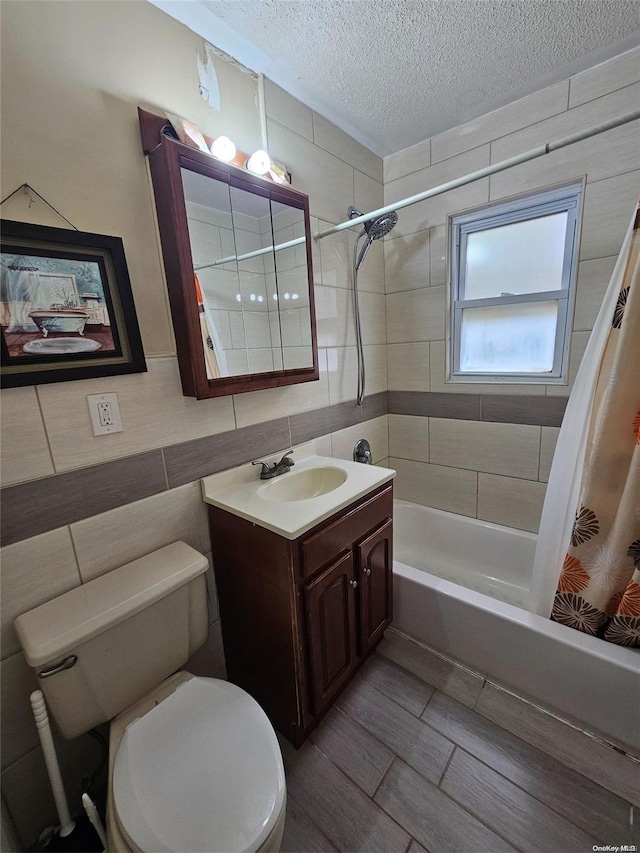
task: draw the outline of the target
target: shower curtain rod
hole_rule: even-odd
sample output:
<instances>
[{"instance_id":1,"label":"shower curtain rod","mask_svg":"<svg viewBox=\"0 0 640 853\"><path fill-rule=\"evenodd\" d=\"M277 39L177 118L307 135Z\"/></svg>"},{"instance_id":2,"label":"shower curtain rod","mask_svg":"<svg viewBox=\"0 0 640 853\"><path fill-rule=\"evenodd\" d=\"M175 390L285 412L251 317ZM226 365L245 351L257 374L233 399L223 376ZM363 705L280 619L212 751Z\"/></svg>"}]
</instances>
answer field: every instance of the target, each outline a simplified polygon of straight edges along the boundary
<instances>
[{"instance_id":1,"label":"shower curtain rod","mask_svg":"<svg viewBox=\"0 0 640 853\"><path fill-rule=\"evenodd\" d=\"M588 129L570 135L553 142L538 146L528 151L427 190L346 221L327 229L314 233L314 239L319 240L377 217L406 207L467 184L479 179L542 156L610 130L640 118L640 110L635 110L605 122L595 125Z\"/></svg>"}]
</instances>

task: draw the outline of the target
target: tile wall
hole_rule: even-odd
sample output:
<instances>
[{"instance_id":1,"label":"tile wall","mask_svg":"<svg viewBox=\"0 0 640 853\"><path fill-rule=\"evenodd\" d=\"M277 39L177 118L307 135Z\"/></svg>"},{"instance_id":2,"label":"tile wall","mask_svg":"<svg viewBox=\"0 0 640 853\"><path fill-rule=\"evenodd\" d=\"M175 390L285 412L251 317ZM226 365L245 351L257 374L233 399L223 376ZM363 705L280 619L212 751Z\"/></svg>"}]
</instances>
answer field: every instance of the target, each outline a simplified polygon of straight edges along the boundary
<instances>
[{"instance_id":1,"label":"tile wall","mask_svg":"<svg viewBox=\"0 0 640 853\"><path fill-rule=\"evenodd\" d=\"M349 274L354 233L348 232L313 245L320 374L317 382L203 401L182 397L149 181L139 144L136 105L185 114L212 136L227 132L245 151L261 147L254 80L230 63L217 62L223 110L215 115L198 94L195 53L202 50L202 40L149 4L126 4L127 27L123 27L121 5L36 2L3 8L3 185L11 188L28 179L81 229L123 236L148 365L147 374L4 390L2 396L3 571L2 576L2 792L23 844L29 846L55 817L27 698L36 683L19 650L11 623L17 614L179 537L207 554L211 546L197 482L200 476L315 438L322 454L349 457L356 438L370 439L376 463L393 458L400 496L534 530L536 526L562 410L557 388L451 388L444 383L445 225L447 214L548 183L589 174L572 356L575 371L638 191L637 148L629 130L622 129L576 147L573 155L557 153L537 167L520 167L404 211L390 239L374 243L359 276L368 390L363 409L355 408L356 356ZM297 188L309 195L313 231L344 219L349 204L368 211L390 201L560 134L637 105L637 58L627 55L478 120L382 160L267 80L268 145L272 156L288 165ZM77 804L80 780L99 760L88 736L57 743L68 793ZM96 439L92 437L85 395L116 391L125 432ZM224 666L215 590L212 584L210 640L190 664L196 672L215 674ZM60 224L40 206L8 208L7 217L48 224ZM69 132L83 114L83 135ZM524 394L534 395L540 406L528 407Z\"/></svg>"},{"instance_id":2,"label":"tile wall","mask_svg":"<svg viewBox=\"0 0 640 853\"><path fill-rule=\"evenodd\" d=\"M386 284L390 464L397 469L396 496L533 532L537 530L551 461L563 410L640 191L640 122L635 122L399 211L398 227L384 241ZM585 176L586 184L568 386L447 384L445 368L446 263L446 220L451 214ZM640 49L635 49L564 81L384 159L385 204L639 108L640 98Z\"/></svg>"},{"instance_id":3,"label":"tile wall","mask_svg":"<svg viewBox=\"0 0 640 853\"><path fill-rule=\"evenodd\" d=\"M20 651L11 623L18 614L178 538L207 554L212 550L198 480L202 476L317 437L320 453L350 458L357 437L369 437L376 462L388 458L386 338L383 248L376 244L361 277L369 397L361 410L355 406L356 365L349 283L352 234L313 248L319 336L320 381L199 402L182 396L149 182L137 132L137 104L187 115L213 136L227 132L246 151L261 147L254 79L222 60L217 66L223 111L214 115L197 92L196 52L202 49L202 40L149 4L126 4L129 27L122 28L122 12L110 4L30 3L3 9L3 61L3 186L10 187L28 179L81 229L123 236L149 372L136 375L3 390L1 397L3 517L1 640L2 644L2 793L23 845L31 845L55 816L28 697L37 684ZM371 209L383 204L383 161L267 80L268 145L273 157L288 165L297 188L309 195L313 229L344 220L349 204ZM75 807L78 802L80 778L95 767L99 757L90 736L67 742L56 737L67 791ZM110 391L118 394L124 432L95 439L91 430L85 395ZM188 663L191 671L213 675L225 670L214 583L211 583L209 643ZM79 152L69 140L70 109L85 116L87 131ZM2 212L9 217L55 225L41 209L27 209L26 203ZM32 48L22 52L18 46L27 38Z\"/></svg>"}]
</instances>

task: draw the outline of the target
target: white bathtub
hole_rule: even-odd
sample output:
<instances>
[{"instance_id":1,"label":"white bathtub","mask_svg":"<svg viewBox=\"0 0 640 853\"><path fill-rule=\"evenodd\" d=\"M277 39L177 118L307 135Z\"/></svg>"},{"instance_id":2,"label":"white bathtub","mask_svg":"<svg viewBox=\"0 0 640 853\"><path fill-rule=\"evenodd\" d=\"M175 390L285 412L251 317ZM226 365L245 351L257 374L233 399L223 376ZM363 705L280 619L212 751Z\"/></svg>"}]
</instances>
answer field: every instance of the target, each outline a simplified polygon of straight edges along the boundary
<instances>
[{"instance_id":1,"label":"white bathtub","mask_svg":"<svg viewBox=\"0 0 640 853\"><path fill-rule=\"evenodd\" d=\"M536 541L536 535L402 501L394 501L394 618L393 627L522 695L630 749L635 754L640 753L640 725L637 717L640 704L640 652L602 641L528 612L525 607Z\"/></svg>"}]
</instances>

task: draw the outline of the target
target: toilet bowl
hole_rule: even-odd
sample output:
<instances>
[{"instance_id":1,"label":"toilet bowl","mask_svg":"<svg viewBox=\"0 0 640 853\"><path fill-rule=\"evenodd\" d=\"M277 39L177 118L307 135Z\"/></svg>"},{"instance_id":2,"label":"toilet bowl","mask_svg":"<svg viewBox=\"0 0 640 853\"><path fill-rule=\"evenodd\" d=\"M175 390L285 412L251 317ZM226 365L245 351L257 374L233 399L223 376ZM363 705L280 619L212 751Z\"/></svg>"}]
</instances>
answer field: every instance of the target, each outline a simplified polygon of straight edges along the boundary
<instances>
[{"instance_id":1,"label":"toilet bowl","mask_svg":"<svg viewBox=\"0 0 640 853\"><path fill-rule=\"evenodd\" d=\"M113 720L110 731L107 825L108 850L125 853L136 851L143 853L235 853L279 850L285 821L286 787L280 747L271 724L259 705L243 690L227 682L180 672L165 681Z\"/></svg>"},{"instance_id":2,"label":"toilet bowl","mask_svg":"<svg viewBox=\"0 0 640 853\"><path fill-rule=\"evenodd\" d=\"M284 828L286 793L282 758L275 732L258 703L239 687L218 679L197 677L179 670L208 639L207 558L183 542L174 542L77 587L15 618L15 628L27 660L39 678L50 711L63 738L73 738L110 720L109 785L107 804L107 850L148 853L277 853Z\"/></svg>"}]
</instances>

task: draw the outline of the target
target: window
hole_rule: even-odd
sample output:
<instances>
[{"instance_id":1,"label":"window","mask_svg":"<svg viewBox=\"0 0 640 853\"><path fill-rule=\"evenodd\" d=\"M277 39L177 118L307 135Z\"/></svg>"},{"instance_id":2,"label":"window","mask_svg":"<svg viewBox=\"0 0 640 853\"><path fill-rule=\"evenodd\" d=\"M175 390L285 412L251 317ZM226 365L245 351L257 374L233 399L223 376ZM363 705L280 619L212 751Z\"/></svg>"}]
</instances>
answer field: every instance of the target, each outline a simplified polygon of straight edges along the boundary
<instances>
[{"instance_id":1,"label":"window","mask_svg":"<svg viewBox=\"0 0 640 853\"><path fill-rule=\"evenodd\" d=\"M577 228L582 182L491 206L478 211L450 217L451 265L450 382L519 382L565 383L566 379L577 251Z\"/></svg>"}]
</instances>

